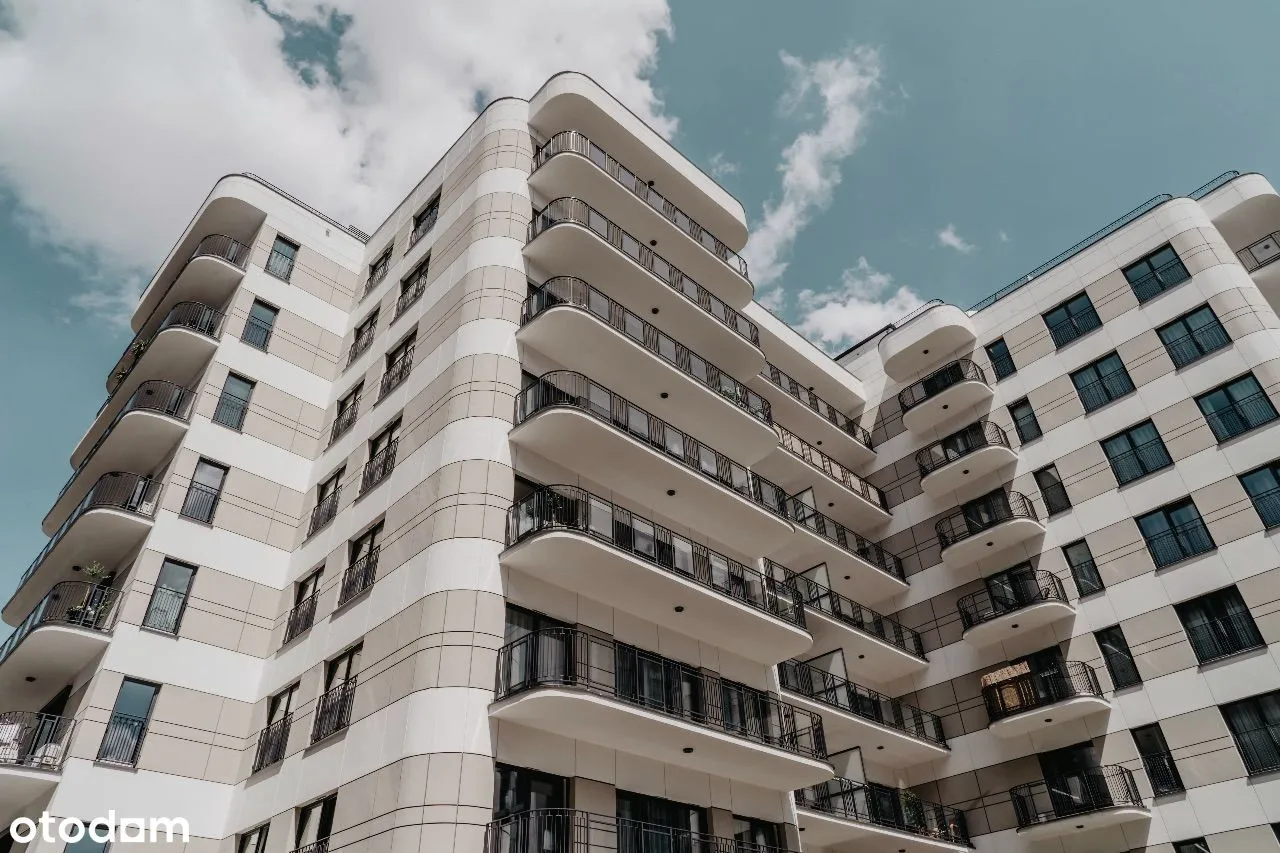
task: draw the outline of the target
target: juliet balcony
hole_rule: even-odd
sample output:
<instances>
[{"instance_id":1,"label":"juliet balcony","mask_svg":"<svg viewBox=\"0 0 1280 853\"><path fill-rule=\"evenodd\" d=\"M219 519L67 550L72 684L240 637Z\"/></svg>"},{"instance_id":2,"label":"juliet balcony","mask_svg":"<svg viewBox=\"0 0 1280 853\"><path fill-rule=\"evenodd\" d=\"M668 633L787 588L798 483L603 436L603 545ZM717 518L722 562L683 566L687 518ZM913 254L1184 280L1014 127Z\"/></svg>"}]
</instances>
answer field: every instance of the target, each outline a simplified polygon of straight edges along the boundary
<instances>
[{"instance_id":1,"label":"juliet balcony","mask_svg":"<svg viewBox=\"0 0 1280 853\"><path fill-rule=\"evenodd\" d=\"M776 422L785 422L789 430L804 441L844 464L856 468L869 464L876 459L871 434L855 419L850 417L816 394L813 390L771 364L766 364L764 370L749 383L770 401Z\"/></svg>"},{"instance_id":2,"label":"juliet balcony","mask_svg":"<svg viewBox=\"0 0 1280 853\"><path fill-rule=\"evenodd\" d=\"M904 427L913 433L926 434L938 426L978 407L987 405L994 395L983 370L971 360L959 359L948 364L902 390L898 396Z\"/></svg>"},{"instance_id":3,"label":"juliet balcony","mask_svg":"<svg viewBox=\"0 0 1280 853\"><path fill-rule=\"evenodd\" d=\"M938 301L932 301L898 322L880 338L877 345L885 373L897 381L904 381L925 371L957 352L971 349L976 341L976 333L969 315L958 307Z\"/></svg>"},{"instance_id":4,"label":"juliet balcony","mask_svg":"<svg viewBox=\"0 0 1280 853\"><path fill-rule=\"evenodd\" d=\"M1043 536L1046 531L1031 501L1020 493L1001 489L969 502L935 523L935 530L941 549L942 560L951 568L964 567L978 560Z\"/></svg>"},{"instance_id":5,"label":"juliet balcony","mask_svg":"<svg viewBox=\"0 0 1280 853\"><path fill-rule=\"evenodd\" d=\"M810 648L804 609L798 602L794 576L782 567L769 565L765 574L684 537L589 492L573 486L545 486L513 506L507 519L507 548L500 557L502 565L715 646L732 649L745 658L771 665Z\"/></svg>"},{"instance_id":6,"label":"juliet balcony","mask_svg":"<svg viewBox=\"0 0 1280 853\"><path fill-rule=\"evenodd\" d=\"M1078 832L1150 819L1150 811L1144 804L1131 771L1121 766L1102 766L1016 786L1009 793L1018 826L1017 834L1028 839L1051 839L1074 835Z\"/></svg>"},{"instance_id":7,"label":"juliet balcony","mask_svg":"<svg viewBox=\"0 0 1280 853\"><path fill-rule=\"evenodd\" d=\"M874 783L837 778L821 784L794 792L799 826L804 832L805 844L826 848L865 851L898 851L902 853L936 853L971 849L967 825L962 811L920 799L911 789L897 789Z\"/></svg>"},{"instance_id":8,"label":"juliet balcony","mask_svg":"<svg viewBox=\"0 0 1280 853\"><path fill-rule=\"evenodd\" d=\"M536 809L505 816L494 820L486 826L483 853L789 853L788 849L762 846L751 842L693 831L689 829L570 809Z\"/></svg>"},{"instance_id":9,"label":"juliet balcony","mask_svg":"<svg viewBox=\"0 0 1280 853\"><path fill-rule=\"evenodd\" d=\"M882 526L892 519L882 492L830 456L781 425L775 424L777 444L769 455L754 465L753 469L782 486L789 492L796 493L812 487L815 503L839 522L863 530Z\"/></svg>"},{"instance_id":10,"label":"juliet balcony","mask_svg":"<svg viewBox=\"0 0 1280 853\"><path fill-rule=\"evenodd\" d=\"M626 231L585 202L576 198L557 198L535 214L530 224L524 255L550 278L573 275L589 281L611 299L625 302L637 313L653 315L671 337L681 341L696 341L700 353L734 376L745 379L759 372L766 362L759 346L759 331L754 324L653 249L649 244Z\"/></svg>"},{"instance_id":11,"label":"juliet balcony","mask_svg":"<svg viewBox=\"0 0 1280 853\"><path fill-rule=\"evenodd\" d=\"M1087 739L1078 728L1062 729L1067 724L1089 716L1109 712L1111 704L1104 696L1096 674L1090 665L1077 661L1064 661L1052 667L1037 671L1024 662L984 676L982 693L989 719L989 731L999 737L1007 738L1048 733L1053 728L1050 739L1055 742ZM1052 748L1041 737L1036 745L1038 749Z\"/></svg>"},{"instance_id":12,"label":"juliet balcony","mask_svg":"<svg viewBox=\"0 0 1280 853\"><path fill-rule=\"evenodd\" d=\"M43 796L51 795L58 782L75 727L74 720L55 715L26 711L0 712L0 820L7 826L25 807Z\"/></svg>"},{"instance_id":13,"label":"juliet balcony","mask_svg":"<svg viewBox=\"0 0 1280 853\"><path fill-rule=\"evenodd\" d=\"M794 498L787 498L788 517L793 521L795 533L782 546L770 551L762 552L783 565L812 567L825 564L830 587L839 594L877 604L908 590L902 560L879 544L856 533L825 514Z\"/></svg>"},{"instance_id":14,"label":"juliet balcony","mask_svg":"<svg viewBox=\"0 0 1280 853\"><path fill-rule=\"evenodd\" d=\"M729 374L579 278L561 277L550 280L530 294L524 303L517 340L566 368L589 370L596 381L633 399L643 399L654 414L666 420L693 424L716 423L718 448L749 466L770 453L777 445L769 402Z\"/></svg>"},{"instance_id":15,"label":"juliet balcony","mask_svg":"<svg viewBox=\"0 0 1280 853\"><path fill-rule=\"evenodd\" d=\"M1062 580L1052 573L1044 570L1028 571L1014 574L1006 581L988 584L987 588L962 597L957 604L964 632L963 639L977 647L984 647L1004 642L1073 616L1076 611L1068 597Z\"/></svg>"},{"instance_id":16,"label":"juliet balcony","mask_svg":"<svg viewBox=\"0 0 1280 853\"><path fill-rule=\"evenodd\" d=\"M999 425L983 419L969 425L919 450L915 457L921 476L921 489L931 497L938 498L980 487L985 478L1015 463L1019 457L1017 451L1012 447L1006 432Z\"/></svg>"},{"instance_id":17,"label":"juliet balcony","mask_svg":"<svg viewBox=\"0 0 1280 853\"><path fill-rule=\"evenodd\" d=\"M821 717L760 690L726 680L705 671L607 638L572 629L543 629L520 638L499 650L496 694L490 717L720 777L727 777L761 787L789 788L793 780L802 779L801 787L831 778Z\"/></svg>"}]
</instances>

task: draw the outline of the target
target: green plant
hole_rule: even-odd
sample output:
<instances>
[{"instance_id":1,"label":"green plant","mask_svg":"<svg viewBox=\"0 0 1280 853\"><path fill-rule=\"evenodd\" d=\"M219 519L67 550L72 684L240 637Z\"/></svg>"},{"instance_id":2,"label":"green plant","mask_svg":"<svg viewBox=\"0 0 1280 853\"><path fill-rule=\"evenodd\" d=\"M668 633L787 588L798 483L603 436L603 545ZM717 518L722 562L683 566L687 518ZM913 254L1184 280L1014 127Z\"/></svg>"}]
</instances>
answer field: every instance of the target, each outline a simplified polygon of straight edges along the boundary
<instances>
[{"instance_id":1,"label":"green plant","mask_svg":"<svg viewBox=\"0 0 1280 853\"><path fill-rule=\"evenodd\" d=\"M923 803L913 790L903 788L899 792L899 797L902 807L904 819L904 823L908 826L919 828L924 828L925 822L925 812Z\"/></svg>"},{"instance_id":2,"label":"green plant","mask_svg":"<svg viewBox=\"0 0 1280 853\"><path fill-rule=\"evenodd\" d=\"M82 570L83 574L87 577L95 580L105 577L108 573L106 568L99 561L93 560L84 566Z\"/></svg>"}]
</instances>

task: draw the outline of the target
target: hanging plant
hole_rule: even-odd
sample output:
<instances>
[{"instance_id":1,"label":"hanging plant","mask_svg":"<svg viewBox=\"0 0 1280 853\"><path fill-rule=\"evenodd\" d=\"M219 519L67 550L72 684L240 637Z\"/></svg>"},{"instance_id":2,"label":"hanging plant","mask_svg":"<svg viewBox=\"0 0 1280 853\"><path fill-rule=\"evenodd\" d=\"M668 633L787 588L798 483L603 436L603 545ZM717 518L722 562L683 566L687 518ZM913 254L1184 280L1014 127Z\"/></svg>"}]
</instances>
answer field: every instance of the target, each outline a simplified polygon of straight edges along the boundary
<instances>
[{"instance_id":1,"label":"hanging plant","mask_svg":"<svg viewBox=\"0 0 1280 853\"><path fill-rule=\"evenodd\" d=\"M83 574L87 577L95 580L103 578L108 574L107 569L98 561L94 560L85 565L82 570Z\"/></svg>"}]
</instances>

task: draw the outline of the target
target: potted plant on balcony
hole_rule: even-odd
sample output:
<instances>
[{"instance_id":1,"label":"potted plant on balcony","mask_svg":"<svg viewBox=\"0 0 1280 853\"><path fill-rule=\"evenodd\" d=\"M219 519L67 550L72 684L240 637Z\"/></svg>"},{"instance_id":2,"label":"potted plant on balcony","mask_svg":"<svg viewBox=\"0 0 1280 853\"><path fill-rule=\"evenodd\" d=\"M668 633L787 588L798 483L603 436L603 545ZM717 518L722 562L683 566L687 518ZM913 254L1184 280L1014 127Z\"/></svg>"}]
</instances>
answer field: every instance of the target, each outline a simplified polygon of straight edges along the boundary
<instances>
[{"instance_id":1,"label":"potted plant on balcony","mask_svg":"<svg viewBox=\"0 0 1280 853\"><path fill-rule=\"evenodd\" d=\"M907 788L902 788L898 791L905 826L922 831L926 829L925 810L922 802L915 792Z\"/></svg>"}]
</instances>

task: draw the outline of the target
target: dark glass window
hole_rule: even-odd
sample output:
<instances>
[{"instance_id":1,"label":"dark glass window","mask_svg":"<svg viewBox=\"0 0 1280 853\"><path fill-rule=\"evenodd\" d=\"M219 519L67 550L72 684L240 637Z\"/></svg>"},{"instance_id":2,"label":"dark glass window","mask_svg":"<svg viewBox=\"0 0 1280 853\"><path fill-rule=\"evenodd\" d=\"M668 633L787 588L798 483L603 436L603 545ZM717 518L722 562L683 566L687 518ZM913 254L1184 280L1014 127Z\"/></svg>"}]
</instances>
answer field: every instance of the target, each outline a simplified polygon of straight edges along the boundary
<instances>
[{"instance_id":1,"label":"dark glass window","mask_svg":"<svg viewBox=\"0 0 1280 853\"><path fill-rule=\"evenodd\" d=\"M1072 504L1059 474L1053 464L1034 472L1034 477L1045 504L1047 514L1052 515L1070 509Z\"/></svg>"},{"instance_id":2,"label":"dark glass window","mask_svg":"<svg viewBox=\"0 0 1280 853\"><path fill-rule=\"evenodd\" d=\"M1210 307L1206 305L1191 312L1158 329L1158 333L1175 367L1180 368L1192 363L1210 353L1230 345L1231 339Z\"/></svg>"},{"instance_id":3,"label":"dark glass window","mask_svg":"<svg viewBox=\"0 0 1280 853\"><path fill-rule=\"evenodd\" d=\"M1205 838L1198 838L1173 843L1173 853L1212 853Z\"/></svg>"},{"instance_id":4,"label":"dark glass window","mask_svg":"<svg viewBox=\"0 0 1280 853\"><path fill-rule=\"evenodd\" d=\"M1102 323L1086 293L1081 293L1042 315L1056 347L1061 347L1094 330L1101 327Z\"/></svg>"},{"instance_id":5,"label":"dark glass window","mask_svg":"<svg viewBox=\"0 0 1280 853\"><path fill-rule=\"evenodd\" d=\"M1224 705L1220 709L1250 775L1265 773L1280 769L1280 691L1274 691Z\"/></svg>"},{"instance_id":6,"label":"dark glass window","mask_svg":"<svg viewBox=\"0 0 1280 853\"><path fill-rule=\"evenodd\" d=\"M1254 376L1248 374L1196 398L1197 403L1219 442L1228 440L1276 419L1277 415L1275 407Z\"/></svg>"},{"instance_id":7,"label":"dark glass window","mask_svg":"<svg viewBox=\"0 0 1280 853\"><path fill-rule=\"evenodd\" d=\"M1116 353L1112 353L1071 374L1071 378L1086 412L1091 412L1134 391L1135 387L1120 357Z\"/></svg>"},{"instance_id":8,"label":"dark glass window","mask_svg":"<svg viewBox=\"0 0 1280 853\"><path fill-rule=\"evenodd\" d=\"M500 819L530 812L546 812L567 808L568 803L569 779L555 775L499 763L495 767L494 818ZM554 839L566 836L562 820L552 812L546 817L531 814L530 821L548 820L544 827L530 826L527 832L524 827L513 828L513 841L523 836L534 840L545 833ZM523 845L518 842L510 848L504 845L499 849L513 853L541 853L542 848L534 844Z\"/></svg>"},{"instance_id":9,"label":"dark glass window","mask_svg":"<svg viewBox=\"0 0 1280 853\"><path fill-rule=\"evenodd\" d=\"M239 835L237 843L237 853L265 853L268 834L269 824L264 824Z\"/></svg>"},{"instance_id":10,"label":"dark glass window","mask_svg":"<svg viewBox=\"0 0 1280 853\"><path fill-rule=\"evenodd\" d=\"M1166 245L1136 262L1124 268L1123 272L1139 302L1142 303L1191 278L1189 273L1171 246Z\"/></svg>"},{"instance_id":11,"label":"dark glass window","mask_svg":"<svg viewBox=\"0 0 1280 853\"><path fill-rule=\"evenodd\" d=\"M1103 656L1104 662L1113 682L1115 690L1141 683L1142 679L1137 669L1135 661L1120 626L1116 625L1094 633Z\"/></svg>"},{"instance_id":12,"label":"dark glass window","mask_svg":"<svg viewBox=\"0 0 1280 853\"><path fill-rule=\"evenodd\" d=\"M1042 432L1034 411L1027 399L1023 398L1009 406L1009 411L1014 423L1015 429L1021 442L1024 443L1041 437Z\"/></svg>"},{"instance_id":13,"label":"dark glass window","mask_svg":"<svg viewBox=\"0 0 1280 853\"><path fill-rule=\"evenodd\" d=\"M1149 420L1101 442L1102 447L1109 461L1119 485L1126 484L1172 464L1172 460L1154 424Z\"/></svg>"},{"instance_id":14,"label":"dark glass window","mask_svg":"<svg viewBox=\"0 0 1280 853\"><path fill-rule=\"evenodd\" d=\"M1237 589L1233 586L1175 605L1176 610L1199 662L1203 664L1246 650L1260 647L1264 644L1250 611Z\"/></svg>"},{"instance_id":15,"label":"dark glass window","mask_svg":"<svg viewBox=\"0 0 1280 853\"><path fill-rule=\"evenodd\" d=\"M413 227L410 239L410 247L432 230L438 218L440 203L440 196L438 192L413 219Z\"/></svg>"},{"instance_id":16,"label":"dark glass window","mask_svg":"<svg viewBox=\"0 0 1280 853\"><path fill-rule=\"evenodd\" d=\"M1131 733L1156 797L1182 791L1186 789L1158 722L1132 729Z\"/></svg>"},{"instance_id":17,"label":"dark glass window","mask_svg":"<svg viewBox=\"0 0 1280 853\"><path fill-rule=\"evenodd\" d=\"M185 517L206 523L212 523L216 507L220 498L225 478L229 470L227 466L221 465L202 458L197 462L180 514Z\"/></svg>"},{"instance_id":18,"label":"dark glass window","mask_svg":"<svg viewBox=\"0 0 1280 853\"><path fill-rule=\"evenodd\" d=\"M122 683L97 755L98 761L134 766L138 759L156 697L159 691L158 685L126 678Z\"/></svg>"},{"instance_id":19,"label":"dark glass window","mask_svg":"<svg viewBox=\"0 0 1280 853\"><path fill-rule=\"evenodd\" d=\"M1241 476L1241 481L1265 527L1269 529L1280 525L1280 460Z\"/></svg>"},{"instance_id":20,"label":"dark glass window","mask_svg":"<svg viewBox=\"0 0 1280 853\"><path fill-rule=\"evenodd\" d=\"M276 319L279 313L277 309L259 300L254 300L241 336L242 341L266 352L273 330Z\"/></svg>"},{"instance_id":21,"label":"dark glass window","mask_svg":"<svg viewBox=\"0 0 1280 853\"><path fill-rule=\"evenodd\" d=\"M298 809L294 850L301 850L325 841L332 835L337 796L336 793Z\"/></svg>"},{"instance_id":22,"label":"dark glass window","mask_svg":"<svg viewBox=\"0 0 1280 853\"><path fill-rule=\"evenodd\" d=\"M177 634L183 613L185 609L196 567L166 558L161 567L143 622L144 627L171 634Z\"/></svg>"},{"instance_id":23,"label":"dark glass window","mask_svg":"<svg viewBox=\"0 0 1280 853\"><path fill-rule=\"evenodd\" d=\"M1013 375L1017 370L1006 342L1002 338L988 344L985 348L997 380Z\"/></svg>"},{"instance_id":24,"label":"dark glass window","mask_svg":"<svg viewBox=\"0 0 1280 853\"><path fill-rule=\"evenodd\" d=\"M1136 519L1157 569L1214 549L1215 545L1193 501L1189 498L1161 508Z\"/></svg>"},{"instance_id":25,"label":"dark glass window","mask_svg":"<svg viewBox=\"0 0 1280 853\"><path fill-rule=\"evenodd\" d=\"M1104 590L1104 585L1097 568L1091 551L1086 541L1081 539L1062 548L1080 596L1090 595Z\"/></svg>"},{"instance_id":26,"label":"dark glass window","mask_svg":"<svg viewBox=\"0 0 1280 853\"><path fill-rule=\"evenodd\" d=\"M618 832L620 841L634 834L636 843L620 843L618 850L683 850L689 847L689 834L700 835L709 833L709 820L706 810L700 807L620 790L616 794L616 814L619 821ZM670 835L660 832L664 828L670 831ZM641 828L635 824L645 824Z\"/></svg>"},{"instance_id":27,"label":"dark glass window","mask_svg":"<svg viewBox=\"0 0 1280 853\"><path fill-rule=\"evenodd\" d=\"M238 431L242 428L250 403L250 397L255 386L254 382L231 372L226 380L212 418L214 422Z\"/></svg>"},{"instance_id":28,"label":"dark glass window","mask_svg":"<svg viewBox=\"0 0 1280 853\"><path fill-rule=\"evenodd\" d=\"M266 272L285 281L289 282L299 248L298 244L292 242L278 235L275 240L265 268Z\"/></svg>"}]
</instances>

